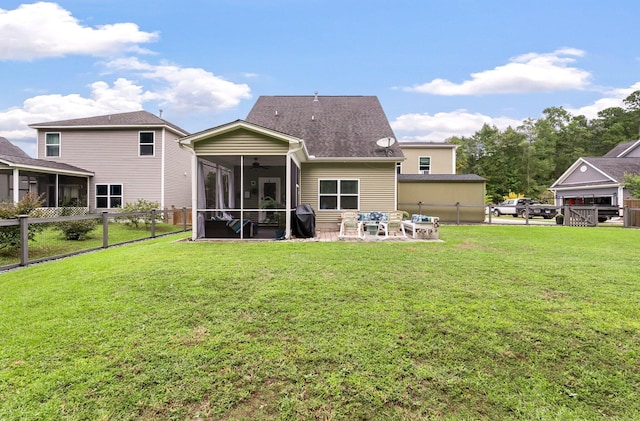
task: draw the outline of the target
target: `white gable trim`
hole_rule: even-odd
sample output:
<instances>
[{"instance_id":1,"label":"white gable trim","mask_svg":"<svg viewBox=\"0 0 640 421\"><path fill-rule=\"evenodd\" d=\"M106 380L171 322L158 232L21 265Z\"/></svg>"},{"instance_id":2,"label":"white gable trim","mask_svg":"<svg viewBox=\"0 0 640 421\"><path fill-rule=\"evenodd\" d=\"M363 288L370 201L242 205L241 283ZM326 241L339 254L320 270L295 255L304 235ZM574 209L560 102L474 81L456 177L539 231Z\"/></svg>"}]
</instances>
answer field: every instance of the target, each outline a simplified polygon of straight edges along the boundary
<instances>
[{"instance_id":1,"label":"white gable trim","mask_svg":"<svg viewBox=\"0 0 640 421\"><path fill-rule=\"evenodd\" d=\"M619 158L623 157L640 146L640 139L639 139L617 156Z\"/></svg>"},{"instance_id":2,"label":"white gable trim","mask_svg":"<svg viewBox=\"0 0 640 421\"><path fill-rule=\"evenodd\" d=\"M193 144L199 141L237 130L241 128L280 140L284 142L296 144L303 143L302 139L269 129L241 120L237 120L230 123L215 127L181 138L179 141L182 144L193 148Z\"/></svg>"},{"instance_id":3,"label":"white gable trim","mask_svg":"<svg viewBox=\"0 0 640 421\"><path fill-rule=\"evenodd\" d=\"M556 186L563 183L568 177L582 165L586 165L610 180L614 183L618 183L618 180L617 180L587 161L580 157L576 162L567 169L549 188L551 190L556 189Z\"/></svg>"}]
</instances>

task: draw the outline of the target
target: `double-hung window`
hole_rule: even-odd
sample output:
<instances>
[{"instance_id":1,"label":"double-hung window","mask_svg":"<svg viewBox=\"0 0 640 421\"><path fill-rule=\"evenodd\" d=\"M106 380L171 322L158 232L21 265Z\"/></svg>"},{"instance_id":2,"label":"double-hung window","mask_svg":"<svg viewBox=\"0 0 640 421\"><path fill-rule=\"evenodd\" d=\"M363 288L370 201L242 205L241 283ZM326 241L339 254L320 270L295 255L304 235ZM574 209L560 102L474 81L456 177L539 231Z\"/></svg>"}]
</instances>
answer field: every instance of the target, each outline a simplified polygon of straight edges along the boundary
<instances>
[{"instance_id":1,"label":"double-hung window","mask_svg":"<svg viewBox=\"0 0 640 421\"><path fill-rule=\"evenodd\" d=\"M123 188L122 184L96 184L96 208L102 208L104 209L121 207L123 203Z\"/></svg>"},{"instance_id":2,"label":"double-hung window","mask_svg":"<svg viewBox=\"0 0 640 421\"><path fill-rule=\"evenodd\" d=\"M154 156L154 132L139 132L139 156Z\"/></svg>"},{"instance_id":3,"label":"double-hung window","mask_svg":"<svg viewBox=\"0 0 640 421\"><path fill-rule=\"evenodd\" d=\"M60 139L60 133L45 133L45 157L60 157L60 148L61 144Z\"/></svg>"},{"instance_id":4,"label":"double-hung window","mask_svg":"<svg viewBox=\"0 0 640 421\"><path fill-rule=\"evenodd\" d=\"M323 210L342 210L351 209L355 210L359 208L359 180L350 179L346 180L335 179L333 180L319 180L319 208Z\"/></svg>"},{"instance_id":5,"label":"double-hung window","mask_svg":"<svg viewBox=\"0 0 640 421\"><path fill-rule=\"evenodd\" d=\"M419 173L422 174L430 174L431 161L431 157L427 156L423 156L419 157Z\"/></svg>"}]
</instances>

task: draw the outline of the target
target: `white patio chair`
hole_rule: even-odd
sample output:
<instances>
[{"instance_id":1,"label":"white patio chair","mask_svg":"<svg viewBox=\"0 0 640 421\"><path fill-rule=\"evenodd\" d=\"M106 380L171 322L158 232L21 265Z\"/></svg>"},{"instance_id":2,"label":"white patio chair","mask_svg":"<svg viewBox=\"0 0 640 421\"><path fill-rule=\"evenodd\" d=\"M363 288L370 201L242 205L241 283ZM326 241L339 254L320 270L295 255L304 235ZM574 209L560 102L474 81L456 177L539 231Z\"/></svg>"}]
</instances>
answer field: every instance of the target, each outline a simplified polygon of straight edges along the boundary
<instances>
[{"instance_id":1,"label":"white patio chair","mask_svg":"<svg viewBox=\"0 0 640 421\"><path fill-rule=\"evenodd\" d=\"M362 238L363 235L362 230L362 223L358 219L358 211L343 211L341 217L339 238L354 237L358 238Z\"/></svg>"},{"instance_id":2,"label":"white patio chair","mask_svg":"<svg viewBox=\"0 0 640 421\"><path fill-rule=\"evenodd\" d=\"M389 238L390 235L397 237L407 238L405 230L402 221L403 215L403 211L393 211L388 213L388 216L379 221L379 232L384 234L385 238Z\"/></svg>"}]
</instances>

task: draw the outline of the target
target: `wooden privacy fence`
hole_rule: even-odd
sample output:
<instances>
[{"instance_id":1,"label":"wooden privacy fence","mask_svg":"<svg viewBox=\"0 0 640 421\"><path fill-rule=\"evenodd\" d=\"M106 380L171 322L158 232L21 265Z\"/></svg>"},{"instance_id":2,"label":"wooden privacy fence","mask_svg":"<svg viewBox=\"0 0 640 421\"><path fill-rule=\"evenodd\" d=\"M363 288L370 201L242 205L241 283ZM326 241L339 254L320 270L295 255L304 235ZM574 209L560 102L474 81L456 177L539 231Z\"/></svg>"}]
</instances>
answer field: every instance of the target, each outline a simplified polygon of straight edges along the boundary
<instances>
[{"instance_id":1,"label":"wooden privacy fence","mask_svg":"<svg viewBox=\"0 0 640 421\"><path fill-rule=\"evenodd\" d=\"M640 227L640 199L624 199L624 205L627 210L624 217L625 221L625 226L630 227Z\"/></svg>"},{"instance_id":2,"label":"wooden privacy fence","mask_svg":"<svg viewBox=\"0 0 640 421\"><path fill-rule=\"evenodd\" d=\"M166 208L164 209L163 218L164 223L175 225L183 225L185 224L189 226L191 225L192 217L192 213L191 209L184 208L178 209L174 206L172 206L171 209Z\"/></svg>"}]
</instances>

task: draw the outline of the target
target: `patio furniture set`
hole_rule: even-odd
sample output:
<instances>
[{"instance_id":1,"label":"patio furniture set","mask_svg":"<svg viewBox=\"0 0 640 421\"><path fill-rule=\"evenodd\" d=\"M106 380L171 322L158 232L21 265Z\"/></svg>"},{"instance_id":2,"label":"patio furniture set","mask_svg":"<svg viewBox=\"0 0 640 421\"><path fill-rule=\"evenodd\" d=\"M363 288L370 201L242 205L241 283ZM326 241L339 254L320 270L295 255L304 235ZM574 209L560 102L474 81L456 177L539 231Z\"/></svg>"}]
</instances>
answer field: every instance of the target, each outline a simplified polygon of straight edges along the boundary
<instances>
[{"instance_id":1,"label":"patio furniture set","mask_svg":"<svg viewBox=\"0 0 640 421\"><path fill-rule=\"evenodd\" d=\"M369 212L343 211L341 217L339 238L377 239L400 238L408 238L407 231L410 231L412 239L438 239L439 218L437 217L414 214L410 220L403 220L403 211L379 212Z\"/></svg>"}]
</instances>

